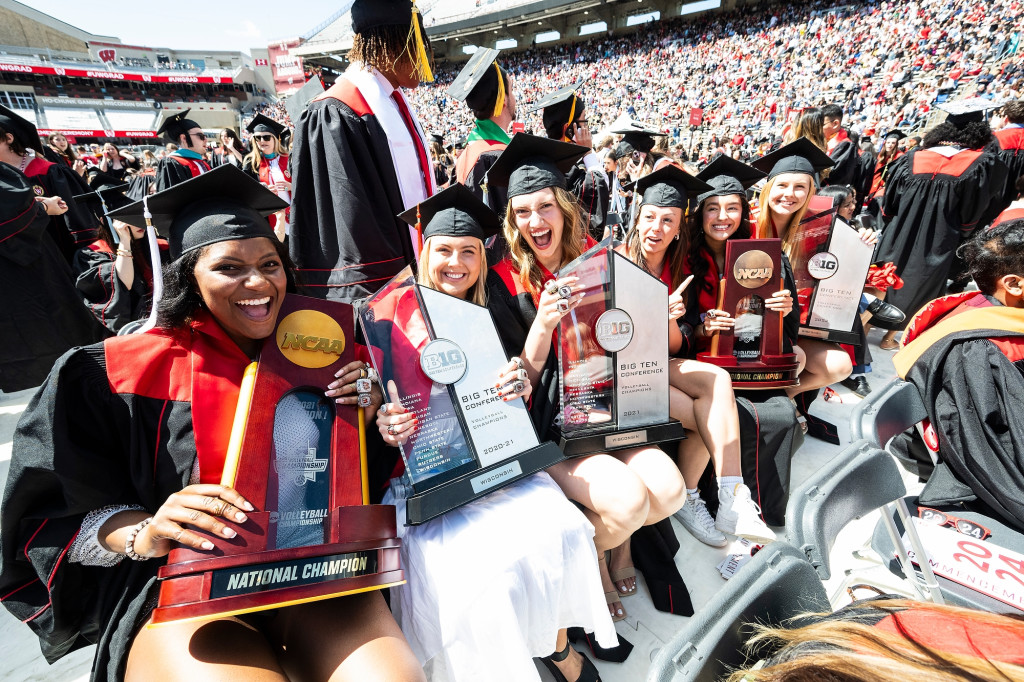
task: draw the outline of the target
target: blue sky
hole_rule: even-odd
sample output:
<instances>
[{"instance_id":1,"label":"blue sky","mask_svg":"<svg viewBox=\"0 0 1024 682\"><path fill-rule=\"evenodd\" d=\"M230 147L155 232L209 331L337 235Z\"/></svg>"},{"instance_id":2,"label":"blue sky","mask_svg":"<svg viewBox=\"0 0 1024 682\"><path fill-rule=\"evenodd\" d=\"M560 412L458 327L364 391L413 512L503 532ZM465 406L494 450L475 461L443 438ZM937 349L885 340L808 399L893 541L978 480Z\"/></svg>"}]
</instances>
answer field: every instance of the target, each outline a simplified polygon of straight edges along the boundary
<instances>
[{"instance_id":1,"label":"blue sky","mask_svg":"<svg viewBox=\"0 0 1024 682\"><path fill-rule=\"evenodd\" d=\"M339 1L315 0L300 0L301 12L287 0L250 0L244 3L224 2L205 0L179 0L172 5L148 0L130 2L123 0L32 0L27 3L33 8L91 33L118 37L127 44L178 49L216 49L248 51L253 47L265 47L270 41L297 36L306 33L332 15L339 7Z\"/></svg>"}]
</instances>

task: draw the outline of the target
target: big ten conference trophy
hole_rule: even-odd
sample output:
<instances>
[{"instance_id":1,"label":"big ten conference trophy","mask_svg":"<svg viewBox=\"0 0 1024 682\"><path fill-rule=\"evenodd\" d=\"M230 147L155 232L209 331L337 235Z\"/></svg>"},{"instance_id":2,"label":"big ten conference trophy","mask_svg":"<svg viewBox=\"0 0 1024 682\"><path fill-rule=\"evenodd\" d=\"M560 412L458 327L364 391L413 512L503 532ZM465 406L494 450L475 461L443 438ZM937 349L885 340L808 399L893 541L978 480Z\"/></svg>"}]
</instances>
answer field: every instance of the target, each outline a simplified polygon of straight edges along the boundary
<instances>
[{"instance_id":1,"label":"big ten conference trophy","mask_svg":"<svg viewBox=\"0 0 1024 682\"><path fill-rule=\"evenodd\" d=\"M765 300L784 287L781 266L781 239L757 239L753 240L730 240L726 242L725 272L719 287L718 309L732 312L735 322L733 329L715 332L709 352L698 354L698 360L721 366L730 373L734 387L744 389L763 389L793 386L798 383L798 363L795 353L783 353L782 333L783 317L780 312L766 309Z\"/></svg>"},{"instance_id":2,"label":"big ten conference trophy","mask_svg":"<svg viewBox=\"0 0 1024 682\"><path fill-rule=\"evenodd\" d=\"M363 410L337 405L323 394L337 370L354 359L352 307L346 304L288 294L283 303L276 331L264 342L258 361L247 368L239 397L222 483L235 489L256 508L244 524L231 524L239 535L230 540L219 536L211 553L181 547L171 551L168 564L159 569L160 591L153 623L250 612L403 584L394 506L368 505Z\"/></svg>"},{"instance_id":3,"label":"big ten conference trophy","mask_svg":"<svg viewBox=\"0 0 1024 682\"><path fill-rule=\"evenodd\" d=\"M376 370L389 396L396 391L404 408L418 417L414 433L400 447L406 470L400 482L393 482L397 492L407 498L407 525L418 525L495 490L559 462L564 458L556 444L539 442L523 398L503 401L494 382L508 361L488 309L416 283L411 266L399 273L367 303L360 313L360 321Z\"/></svg>"},{"instance_id":4,"label":"big ten conference trophy","mask_svg":"<svg viewBox=\"0 0 1024 682\"><path fill-rule=\"evenodd\" d=\"M685 438L682 424L669 417L668 288L662 281L651 276L615 250L617 242L607 238L558 271L560 277L576 277L584 299L559 322L557 338L560 381L560 446L569 457Z\"/></svg>"},{"instance_id":5,"label":"big ten conference trophy","mask_svg":"<svg viewBox=\"0 0 1024 682\"><path fill-rule=\"evenodd\" d=\"M875 248L861 240L857 231L837 215L837 205L832 197L816 196L811 198L804 218L797 227L793 242L795 246L790 258L801 310L800 335L843 343L859 345L859 336L853 330L866 278Z\"/></svg>"}]
</instances>

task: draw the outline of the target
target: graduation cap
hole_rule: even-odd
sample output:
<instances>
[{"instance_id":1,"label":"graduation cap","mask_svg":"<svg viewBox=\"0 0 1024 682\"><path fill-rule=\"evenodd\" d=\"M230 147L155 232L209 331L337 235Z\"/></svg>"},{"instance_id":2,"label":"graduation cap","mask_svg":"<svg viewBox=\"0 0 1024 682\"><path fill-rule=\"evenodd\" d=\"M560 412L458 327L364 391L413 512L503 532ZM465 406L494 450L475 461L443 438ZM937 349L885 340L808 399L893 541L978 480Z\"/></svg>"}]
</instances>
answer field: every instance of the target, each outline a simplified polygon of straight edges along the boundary
<instances>
[{"instance_id":1,"label":"graduation cap","mask_svg":"<svg viewBox=\"0 0 1024 682\"><path fill-rule=\"evenodd\" d=\"M104 209L104 213L129 205L133 201L124 195L130 185L121 181L114 177L97 169L90 169L88 184L93 191L71 197L77 203L85 202L94 205L100 204Z\"/></svg>"},{"instance_id":2,"label":"graduation cap","mask_svg":"<svg viewBox=\"0 0 1024 682\"><path fill-rule=\"evenodd\" d=\"M802 137L752 162L750 166L767 173L768 180L784 173L803 173L816 177L822 170L833 167L835 163L829 156L806 137Z\"/></svg>"},{"instance_id":3,"label":"graduation cap","mask_svg":"<svg viewBox=\"0 0 1024 682\"><path fill-rule=\"evenodd\" d=\"M315 75L298 90L286 99L284 103L285 108L293 124L297 124L301 115L305 110L309 103L315 99L325 91L321 78Z\"/></svg>"},{"instance_id":4,"label":"graduation cap","mask_svg":"<svg viewBox=\"0 0 1024 682\"><path fill-rule=\"evenodd\" d=\"M262 114L257 114L255 118L246 126L246 130L251 134L260 133L269 133L280 139L282 135L287 129L287 127L276 121Z\"/></svg>"},{"instance_id":5,"label":"graduation cap","mask_svg":"<svg viewBox=\"0 0 1024 682\"><path fill-rule=\"evenodd\" d=\"M351 7L352 31L358 35L369 29L387 25L409 26L412 20L414 3L410 0L356 0Z\"/></svg>"},{"instance_id":6,"label":"graduation cap","mask_svg":"<svg viewBox=\"0 0 1024 682\"><path fill-rule=\"evenodd\" d=\"M492 117L499 115L504 105L507 96L504 72L495 60L501 51L493 48L478 48L471 57L448 89L446 94L459 101L465 101L472 111L490 110L490 103L494 101Z\"/></svg>"},{"instance_id":7,"label":"graduation cap","mask_svg":"<svg viewBox=\"0 0 1024 682\"><path fill-rule=\"evenodd\" d=\"M549 94L535 102L526 113L543 109L542 118L544 127L550 137L557 139L562 139L568 126L577 119L585 108L585 101L576 93L583 83L576 83Z\"/></svg>"},{"instance_id":8,"label":"graduation cap","mask_svg":"<svg viewBox=\"0 0 1024 682\"><path fill-rule=\"evenodd\" d=\"M140 227L144 227L147 207L152 216L152 224L160 234L168 238L172 260L197 248L224 241L259 237L276 238L265 216L288 207L287 203L244 172L231 165L224 165L122 208L108 213L109 217Z\"/></svg>"},{"instance_id":9,"label":"graduation cap","mask_svg":"<svg viewBox=\"0 0 1024 682\"><path fill-rule=\"evenodd\" d=\"M891 138L898 140L908 137L902 130L898 129L893 129L883 135L883 140L887 140Z\"/></svg>"},{"instance_id":10,"label":"graduation cap","mask_svg":"<svg viewBox=\"0 0 1024 682\"><path fill-rule=\"evenodd\" d=\"M158 135L164 135L168 141L178 145L180 135L188 135L189 131L201 127L198 123L185 117L190 113L190 109L186 109L169 117L162 123L157 132Z\"/></svg>"},{"instance_id":11,"label":"graduation cap","mask_svg":"<svg viewBox=\"0 0 1024 682\"><path fill-rule=\"evenodd\" d=\"M43 153L42 144L40 140L36 126L31 122L4 106L0 105L0 125L18 141L23 147L32 149L39 154Z\"/></svg>"},{"instance_id":12,"label":"graduation cap","mask_svg":"<svg viewBox=\"0 0 1024 682\"><path fill-rule=\"evenodd\" d=\"M703 169L696 177L709 185L711 189L699 195L697 200L699 204L712 196L744 195L746 189L754 185L766 176L764 172L734 159L722 153Z\"/></svg>"},{"instance_id":13,"label":"graduation cap","mask_svg":"<svg viewBox=\"0 0 1024 682\"><path fill-rule=\"evenodd\" d=\"M408 224L421 228L424 241L433 236L472 237L484 240L501 231L501 221L497 214L462 184L456 183L397 216Z\"/></svg>"},{"instance_id":14,"label":"graduation cap","mask_svg":"<svg viewBox=\"0 0 1024 682\"><path fill-rule=\"evenodd\" d=\"M485 175L485 183L508 187L507 194L509 198L534 192L549 187L567 188L565 173L589 152L589 148L542 137L520 133L513 136L511 141Z\"/></svg>"},{"instance_id":15,"label":"graduation cap","mask_svg":"<svg viewBox=\"0 0 1024 682\"><path fill-rule=\"evenodd\" d=\"M443 135L435 133L430 134L431 141L436 143L444 148L444 139Z\"/></svg>"},{"instance_id":16,"label":"graduation cap","mask_svg":"<svg viewBox=\"0 0 1024 682\"><path fill-rule=\"evenodd\" d=\"M998 108L1001 105L979 96L966 99L940 104L936 107L948 114L947 120L960 129L969 123L986 121L986 111Z\"/></svg>"},{"instance_id":17,"label":"graduation cap","mask_svg":"<svg viewBox=\"0 0 1024 682\"><path fill-rule=\"evenodd\" d=\"M662 207L673 207L685 209L688 203L689 195L709 191L711 186L674 165L669 164L625 186L626 190L633 190L643 198L639 201L640 206L650 205Z\"/></svg>"}]
</instances>

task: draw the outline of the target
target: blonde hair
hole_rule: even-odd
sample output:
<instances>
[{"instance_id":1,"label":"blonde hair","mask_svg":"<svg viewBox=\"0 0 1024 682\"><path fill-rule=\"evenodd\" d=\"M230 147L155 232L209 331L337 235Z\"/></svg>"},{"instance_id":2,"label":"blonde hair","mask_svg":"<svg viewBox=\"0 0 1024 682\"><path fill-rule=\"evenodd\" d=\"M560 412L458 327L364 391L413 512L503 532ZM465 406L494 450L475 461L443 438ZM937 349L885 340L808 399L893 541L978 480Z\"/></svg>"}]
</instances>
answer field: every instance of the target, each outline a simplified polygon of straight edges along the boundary
<instances>
[{"instance_id":1,"label":"blonde hair","mask_svg":"<svg viewBox=\"0 0 1024 682\"><path fill-rule=\"evenodd\" d=\"M792 251L795 245L792 241L795 230L804 217L811 200L817 194L814 179L811 175L803 174L809 178L809 185L807 197L802 207L792 214L783 229L777 234L772 220L769 199L771 191L778 176L769 178L761 191L758 201L759 209L755 234L755 238L770 238L779 237L782 241L782 247L785 254L792 259Z\"/></svg>"},{"instance_id":2,"label":"blonde hair","mask_svg":"<svg viewBox=\"0 0 1024 682\"><path fill-rule=\"evenodd\" d=\"M252 172L258 175L260 166L264 157L257 142L253 139L252 151L243 158L243 166L247 165L251 168ZM279 156L285 153L279 136L274 135L275 145L275 153Z\"/></svg>"},{"instance_id":3,"label":"blonde hair","mask_svg":"<svg viewBox=\"0 0 1024 682\"><path fill-rule=\"evenodd\" d=\"M828 682L889 682L893 680L927 680L931 682L1005 682L1009 680L1024 680L1024 667L1009 663L993 661L977 655L936 650L918 641L901 626L896 633L884 631L861 622L833 619L791 629L754 626L756 633L746 644L749 651L770 645L778 662L760 669L738 670L729 675L728 682L808 682L824 680ZM871 610L885 614L897 613L905 609L934 611L939 616L953 616L962 620L964 627L987 625L1016 631L1018 636L1024 636L1024 623L1019 617L984 612L950 606L928 605L905 600L888 600L883 603L873 601L848 607L857 615L870 615Z\"/></svg>"},{"instance_id":4,"label":"blonde hair","mask_svg":"<svg viewBox=\"0 0 1024 682\"><path fill-rule=\"evenodd\" d=\"M486 306L487 298L487 291L486 282L488 269L486 256L483 241L477 240L479 244L479 252L481 263L481 268L477 280L467 293L466 300L481 306ZM440 290L439 285L431 279L428 265L430 249L429 245L433 237L429 237L423 243L418 260L417 283L435 290Z\"/></svg>"},{"instance_id":5,"label":"blonde hair","mask_svg":"<svg viewBox=\"0 0 1024 682\"><path fill-rule=\"evenodd\" d=\"M515 214L510 200L507 206L503 230L509 250L509 255L519 274L520 282L525 290L537 295L543 287L542 273L531 248L527 245L515 223ZM563 220L561 239L562 257L559 268L574 260L583 253L585 234L585 223L578 202L574 196L560 187L552 186L552 190Z\"/></svg>"}]
</instances>

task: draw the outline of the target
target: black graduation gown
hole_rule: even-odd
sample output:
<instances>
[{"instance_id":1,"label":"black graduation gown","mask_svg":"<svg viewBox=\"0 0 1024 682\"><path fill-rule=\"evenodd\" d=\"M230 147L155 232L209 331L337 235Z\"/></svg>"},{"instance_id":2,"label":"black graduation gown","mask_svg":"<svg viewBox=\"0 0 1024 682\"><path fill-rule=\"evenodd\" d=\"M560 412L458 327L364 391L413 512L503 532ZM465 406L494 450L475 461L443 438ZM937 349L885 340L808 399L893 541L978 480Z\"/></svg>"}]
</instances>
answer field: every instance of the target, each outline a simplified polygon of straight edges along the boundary
<instances>
[{"instance_id":1,"label":"black graduation gown","mask_svg":"<svg viewBox=\"0 0 1024 682\"><path fill-rule=\"evenodd\" d=\"M48 228L50 235L67 261L71 262L77 249L90 243L96 239L97 221L88 206L84 204L80 205L74 201L72 197L92 192L86 181L63 162L53 163L38 158L31 162L25 170L25 174L33 185L38 186L37 194L45 197L60 196L68 206L67 212L60 216L51 216Z\"/></svg>"},{"instance_id":2,"label":"black graduation gown","mask_svg":"<svg viewBox=\"0 0 1024 682\"><path fill-rule=\"evenodd\" d=\"M194 171L192 164L186 165L174 160L173 158L168 157L160 160L157 167L156 182L156 191L159 192L191 179L199 174ZM206 164L202 161L197 162Z\"/></svg>"},{"instance_id":3,"label":"black graduation gown","mask_svg":"<svg viewBox=\"0 0 1024 682\"><path fill-rule=\"evenodd\" d=\"M408 225L395 217L405 210L385 131L353 85L342 79L321 98L312 102L297 123L290 159L293 187L290 215L290 254L310 295L353 303L372 294L415 259Z\"/></svg>"},{"instance_id":4,"label":"black graduation gown","mask_svg":"<svg viewBox=\"0 0 1024 682\"><path fill-rule=\"evenodd\" d=\"M131 641L155 605L157 570L166 560L124 561L113 567L86 566L68 561L66 556L86 513L114 505L137 505L154 514L167 498L187 485L197 456L202 464L219 453L221 467L243 370L249 360L208 315L202 313L192 329L116 337L99 344L73 350L62 357L29 405L15 433L12 459L0 517L0 592L5 607L37 633L45 659L50 663L81 647L97 644L91 680L121 681Z\"/></svg>"},{"instance_id":5,"label":"black graduation gown","mask_svg":"<svg viewBox=\"0 0 1024 682\"><path fill-rule=\"evenodd\" d=\"M1016 184L1017 179L1024 175L1024 128L1006 128L995 133L1000 147L998 153L999 157L1008 168L1008 175L1000 209L1004 209L1017 197Z\"/></svg>"},{"instance_id":6,"label":"black graduation gown","mask_svg":"<svg viewBox=\"0 0 1024 682\"><path fill-rule=\"evenodd\" d=\"M568 190L579 200L587 225L590 235L599 242L603 236L607 208L610 201L609 188L605 172L601 168L589 173L581 161L570 169L566 176Z\"/></svg>"},{"instance_id":7,"label":"black graduation gown","mask_svg":"<svg viewBox=\"0 0 1024 682\"><path fill-rule=\"evenodd\" d=\"M117 274L115 267L115 254L103 248L92 246L77 250L72 266L76 279L76 286L87 307L103 325L115 334L127 323L141 319L148 314L149 290L139 264L135 265L136 271L131 288L126 287Z\"/></svg>"},{"instance_id":8,"label":"black graduation gown","mask_svg":"<svg viewBox=\"0 0 1024 682\"><path fill-rule=\"evenodd\" d=\"M97 342L109 334L82 304L81 296L75 289L73 272L47 232L50 220L42 206L37 204L30 215L0 225L0 310L0 391L11 392L32 388L42 383L56 360L70 348Z\"/></svg>"},{"instance_id":9,"label":"black graduation gown","mask_svg":"<svg viewBox=\"0 0 1024 682\"><path fill-rule=\"evenodd\" d=\"M858 170L858 150L851 140L847 139L837 144L828 154L835 163L829 172L827 185L850 185L855 181Z\"/></svg>"},{"instance_id":10,"label":"black graduation gown","mask_svg":"<svg viewBox=\"0 0 1024 682\"><path fill-rule=\"evenodd\" d=\"M916 148L895 162L887 179L883 207L883 217L886 222L876 251L876 261L894 263L905 284L902 288L889 290L886 301L906 312L908 319L928 302L944 294L947 280L958 247L978 226L987 224L998 212L998 196L1003 190L1008 171L993 150L961 150L950 159L927 149Z\"/></svg>"}]
</instances>

